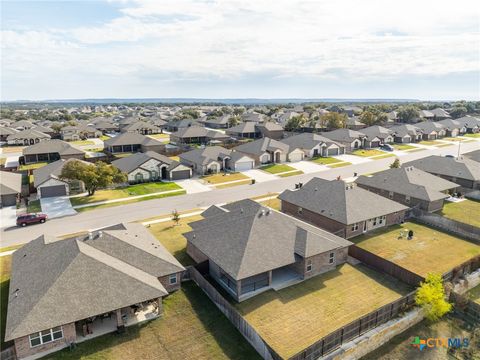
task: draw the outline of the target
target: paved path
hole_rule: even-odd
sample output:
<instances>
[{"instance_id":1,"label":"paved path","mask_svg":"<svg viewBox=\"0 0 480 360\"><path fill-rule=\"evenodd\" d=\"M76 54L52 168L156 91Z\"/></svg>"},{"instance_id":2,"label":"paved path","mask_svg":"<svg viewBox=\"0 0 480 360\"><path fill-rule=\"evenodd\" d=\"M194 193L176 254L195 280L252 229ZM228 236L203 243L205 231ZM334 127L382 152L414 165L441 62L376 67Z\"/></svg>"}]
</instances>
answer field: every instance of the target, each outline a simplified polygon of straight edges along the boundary
<instances>
[{"instance_id":1,"label":"paved path","mask_svg":"<svg viewBox=\"0 0 480 360\"><path fill-rule=\"evenodd\" d=\"M315 176L330 180L338 177L345 178L352 177L355 171L359 174L372 173L388 168L394 158L386 158L359 164L354 164L349 166L331 169L315 173L283 178L278 178L274 181L258 182L254 185L242 185L228 188L177 196L134 203L126 205L83 212L71 217L63 219L52 219L44 224L28 226L24 228L12 228L2 229L0 233L2 247L25 243L45 233L56 235L62 235L117 224L121 222L131 222L171 213L173 209L184 211L196 208L201 208L215 204L229 202L266 194L270 192L281 192L286 189L293 189L295 184L299 182L305 183ZM456 154L458 150L456 146L430 149L423 151L408 153L401 157L401 163L435 154L437 155ZM480 148L480 142L463 143L461 149L462 153L472 151Z\"/></svg>"},{"instance_id":2,"label":"paved path","mask_svg":"<svg viewBox=\"0 0 480 360\"><path fill-rule=\"evenodd\" d=\"M73 208L71 204L70 200L68 196L61 196L57 197L53 197L41 198L40 201L43 214L44 213L51 219L67 216L74 215L77 213ZM73 219L70 221L74 221Z\"/></svg>"}]
</instances>

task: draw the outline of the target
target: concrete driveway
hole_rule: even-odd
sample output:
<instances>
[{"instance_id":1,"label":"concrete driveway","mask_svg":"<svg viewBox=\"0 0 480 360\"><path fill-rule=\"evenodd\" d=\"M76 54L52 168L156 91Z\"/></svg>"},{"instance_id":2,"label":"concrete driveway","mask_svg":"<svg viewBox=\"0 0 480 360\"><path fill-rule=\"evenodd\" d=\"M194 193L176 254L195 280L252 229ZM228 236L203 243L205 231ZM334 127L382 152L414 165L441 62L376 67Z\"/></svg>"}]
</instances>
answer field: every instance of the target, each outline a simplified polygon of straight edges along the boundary
<instances>
[{"instance_id":1,"label":"concrete driveway","mask_svg":"<svg viewBox=\"0 0 480 360\"><path fill-rule=\"evenodd\" d=\"M296 162L288 163L286 164L298 170L302 171L306 174L318 172L324 170L328 170L329 168L328 167L323 165L317 164L311 161L299 161L301 162Z\"/></svg>"},{"instance_id":2,"label":"concrete driveway","mask_svg":"<svg viewBox=\"0 0 480 360\"><path fill-rule=\"evenodd\" d=\"M333 156L333 158L340 159L338 160L349 162L353 164L359 164L368 162L372 161L372 160L365 157L358 156L347 154L343 154L341 155Z\"/></svg>"},{"instance_id":3,"label":"concrete driveway","mask_svg":"<svg viewBox=\"0 0 480 360\"><path fill-rule=\"evenodd\" d=\"M40 201L43 214L44 212L50 219L55 218L73 215L77 213L73 208L70 201L68 196L61 196L59 197L55 197L41 198Z\"/></svg>"},{"instance_id":4,"label":"concrete driveway","mask_svg":"<svg viewBox=\"0 0 480 360\"><path fill-rule=\"evenodd\" d=\"M182 187L182 188L186 190L187 194L199 193L201 192L210 191L213 189L212 188L201 183L199 180L192 178L193 179L176 180L175 182Z\"/></svg>"},{"instance_id":5,"label":"concrete driveway","mask_svg":"<svg viewBox=\"0 0 480 360\"><path fill-rule=\"evenodd\" d=\"M3 207L0 211L0 228L6 228L14 226L16 226L16 206L10 206L6 207Z\"/></svg>"},{"instance_id":6,"label":"concrete driveway","mask_svg":"<svg viewBox=\"0 0 480 360\"><path fill-rule=\"evenodd\" d=\"M274 180L278 179L278 177L272 174L259 170L255 169L250 169L252 170L248 170L241 172L245 175L253 179L257 182L262 182Z\"/></svg>"}]
</instances>

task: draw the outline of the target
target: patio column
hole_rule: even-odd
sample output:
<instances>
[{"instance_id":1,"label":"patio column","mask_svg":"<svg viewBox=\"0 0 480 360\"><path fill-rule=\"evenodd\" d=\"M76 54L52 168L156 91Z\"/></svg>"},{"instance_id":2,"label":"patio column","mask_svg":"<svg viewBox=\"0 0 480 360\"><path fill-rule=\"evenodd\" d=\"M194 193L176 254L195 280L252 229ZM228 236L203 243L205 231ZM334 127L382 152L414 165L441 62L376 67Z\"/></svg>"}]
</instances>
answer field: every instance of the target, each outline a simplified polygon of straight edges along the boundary
<instances>
[{"instance_id":1,"label":"patio column","mask_svg":"<svg viewBox=\"0 0 480 360\"><path fill-rule=\"evenodd\" d=\"M236 288L237 298L239 298L241 294L241 280L238 280L236 283Z\"/></svg>"},{"instance_id":2,"label":"patio column","mask_svg":"<svg viewBox=\"0 0 480 360\"><path fill-rule=\"evenodd\" d=\"M121 309L117 309L116 312L117 327L122 327L124 326L124 322L123 322Z\"/></svg>"},{"instance_id":3,"label":"patio column","mask_svg":"<svg viewBox=\"0 0 480 360\"><path fill-rule=\"evenodd\" d=\"M268 274L269 278L268 281L268 285L271 286L272 282L272 270L270 270Z\"/></svg>"},{"instance_id":4,"label":"patio column","mask_svg":"<svg viewBox=\"0 0 480 360\"><path fill-rule=\"evenodd\" d=\"M158 298L157 299L157 311L158 315L161 315L163 312L163 307L162 298L160 297Z\"/></svg>"}]
</instances>

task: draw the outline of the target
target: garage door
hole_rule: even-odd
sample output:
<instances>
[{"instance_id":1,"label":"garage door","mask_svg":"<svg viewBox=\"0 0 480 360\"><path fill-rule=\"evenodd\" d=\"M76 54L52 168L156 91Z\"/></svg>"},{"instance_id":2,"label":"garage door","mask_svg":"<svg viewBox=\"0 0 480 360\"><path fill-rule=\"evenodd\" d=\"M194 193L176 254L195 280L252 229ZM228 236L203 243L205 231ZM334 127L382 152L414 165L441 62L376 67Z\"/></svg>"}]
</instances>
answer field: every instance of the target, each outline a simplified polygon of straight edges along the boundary
<instances>
[{"instance_id":1,"label":"garage door","mask_svg":"<svg viewBox=\"0 0 480 360\"><path fill-rule=\"evenodd\" d=\"M330 148L332 149L327 149L327 155L330 156L338 155L338 150L340 149L336 148Z\"/></svg>"},{"instance_id":2,"label":"garage door","mask_svg":"<svg viewBox=\"0 0 480 360\"><path fill-rule=\"evenodd\" d=\"M301 153L292 153L290 154L289 155L289 161L293 162L297 162L302 160L303 156L303 154Z\"/></svg>"},{"instance_id":3,"label":"garage door","mask_svg":"<svg viewBox=\"0 0 480 360\"><path fill-rule=\"evenodd\" d=\"M172 180L177 180L186 179L190 178L190 170L180 170L178 171L173 171L171 175L172 175Z\"/></svg>"},{"instance_id":4,"label":"garage door","mask_svg":"<svg viewBox=\"0 0 480 360\"><path fill-rule=\"evenodd\" d=\"M379 145L381 144L377 141L373 141L372 143L371 141L371 147L373 148L381 146Z\"/></svg>"},{"instance_id":5,"label":"garage door","mask_svg":"<svg viewBox=\"0 0 480 360\"><path fill-rule=\"evenodd\" d=\"M50 197L63 196L67 194L66 191L66 185L54 185L56 186L52 186L42 187L40 188L41 196L42 197Z\"/></svg>"},{"instance_id":6,"label":"garage door","mask_svg":"<svg viewBox=\"0 0 480 360\"><path fill-rule=\"evenodd\" d=\"M249 161L250 162L237 162L235 165L235 171L242 171L251 170L253 167L253 162Z\"/></svg>"}]
</instances>

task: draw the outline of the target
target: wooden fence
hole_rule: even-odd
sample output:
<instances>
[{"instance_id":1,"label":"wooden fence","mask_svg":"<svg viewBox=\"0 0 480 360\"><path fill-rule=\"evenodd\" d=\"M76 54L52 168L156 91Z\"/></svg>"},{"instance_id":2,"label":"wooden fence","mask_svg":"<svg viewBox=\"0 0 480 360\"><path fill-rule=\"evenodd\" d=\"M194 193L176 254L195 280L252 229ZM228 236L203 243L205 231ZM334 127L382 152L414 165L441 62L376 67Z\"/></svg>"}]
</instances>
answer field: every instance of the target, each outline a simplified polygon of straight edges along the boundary
<instances>
[{"instance_id":1,"label":"wooden fence","mask_svg":"<svg viewBox=\"0 0 480 360\"><path fill-rule=\"evenodd\" d=\"M398 316L403 311L414 305L415 290L405 296L374 311L342 327L327 335L309 347L290 358L290 360L312 360L317 359L334 351L341 347L343 343L348 342L356 338L382 324Z\"/></svg>"},{"instance_id":2,"label":"wooden fence","mask_svg":"<svg viewBox=\"0 0 480 360\"><path fill-rule=\"evenodd\" d=\"M365 264L380 271L380 272L384 272L412 286L418 286L420 282L421 282L425 279L419 275L412 272L398 265L379 256L359 247L355 245L351 245L349 248L348 253L351 256L359 260Z\"/></svg>"},{"instance_id":3,"label":"wooden fence","mask_svg":"<svg viewBox=\"0 0 480 360\"><path fill-rule=\"evenodd\" d=\"M0 357L1 360L13 360L17 359L14 346L11 346L7 348L1 350Z\"/></svg>"},{"instance_id":4,"label":"wooden fence","mask_svg":"<svg viewBox=\"0 0 480 360\"><path fill-rule=\"evenodd\" d=\"M455 282L461 277L465 274L468 274L473 272L480 268L480 255L478 255L473 258L468 260L461 264L457 266L449 272L443 274L443 280L446 281Z\"/></svg>"},{"instance_id":5,"label":"wooden fence","mask_svg":"<svg viewBox=\"0 0 480 360\"><path fill-rule=\"evenodd\" d=\"M463 295L456 293L452 291L450 294L450 301L453 301L455 304L455 311L464 316L466 320L475 324L480 324L480 304L469 299L467 295Z\"/></svg>"}]
</instances>

